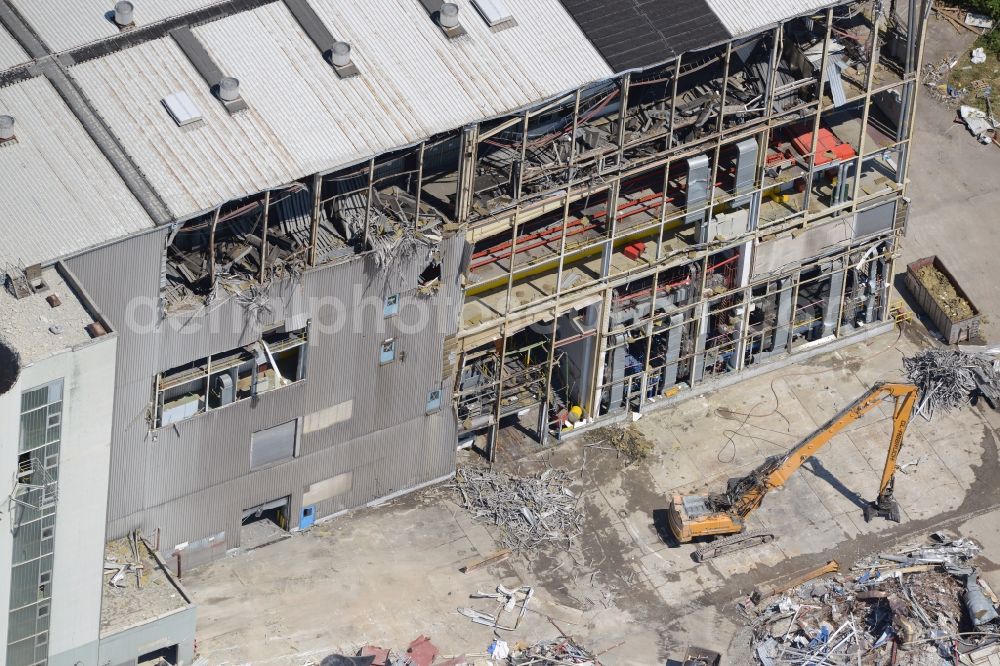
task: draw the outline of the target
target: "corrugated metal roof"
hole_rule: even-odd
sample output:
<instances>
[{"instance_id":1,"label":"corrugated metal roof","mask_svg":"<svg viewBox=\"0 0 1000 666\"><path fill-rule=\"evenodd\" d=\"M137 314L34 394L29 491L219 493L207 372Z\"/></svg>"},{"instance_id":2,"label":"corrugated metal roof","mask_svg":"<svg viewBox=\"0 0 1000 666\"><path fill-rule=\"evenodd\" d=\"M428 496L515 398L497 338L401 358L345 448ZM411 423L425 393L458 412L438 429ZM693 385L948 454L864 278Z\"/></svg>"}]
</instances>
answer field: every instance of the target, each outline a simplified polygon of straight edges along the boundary
<instances>
[{"instance_id":1,"label":"corrugated metal roof","mask_svg":"<svg viewBox=\"0 0 1000 666\"><path fill-rule=\"evenodd\" d=\"M729 39L730 35L704 0L561 0L566 8L611 65L618 72L655 65L672 59L686 51L706 47ZM748 0L737 0L744 3Z\"/></svg>"},{"instance_id":2,"label":"corrugated metal roof","mask_svg":"<svg viewBox=\"0 0 1000 666\"><path fill-rule=\"evenodd\" d=\"M44 43L54 52L63 51L119 34L120 30L113 21L114 0L8 0L31 26ZM143 26L221 2L223 0L134 0L134 19L137 26Z\"/></svg>"},{"instance_id":3,"label":"corrugated metal roof","mask_svg":"<svg viewBox=\"0 0 1000 666\"><path fill-rule=\"evenodd\" d=\"M36 78L0 89L0 113L15 116L17 142L0 147L0 199L3 203L3 221L0 225L0 265L21 261L26 265L46 261L151 227L153 223L46 79Z\"/></svg>"},{"instance_id":4,"label":"corrugated metal roof","mask_svg":"<svg viewBox=\"0 0 1000 666\"><path fill-rule=\"evenodd\" d=\"M0 25L0 71L28 61L30 58L13 37Z\"/></svg>"},{"instance_id":5,"label":"corrugated metal roof","mask_svg":"<svg viewBox=\"0 0 1000 666\"><path fill-rule=\"evenodd\" d=\"M762 28L790 18L809 13L817 9L842 4L846 0L769 0L765 2L749 2L745 0L706 0L712 9L733 36L740 36L755 32Z\"/></svg>"},{"instance_id":6,"label":"corrugated metal roof","mask_svg":"<svg viewBox=\"0 0 1000 666\"><path fill-rule=\"evenodd\" d=\"M225 74L238 77L248 110L230 117L171 39L160 39L75 66L69 71L147 178L178 218L205 210L226 201L403 146L474 121L495 116L611 75L611 70L556 0L508 0L519 25L494 34L467 0L457 0L467 36L450 41L432 21L419 2L311 0L315 9L337 37L352 44L352 57L361 75L340 80L282 3L271 4L198 27L193 30ZM179 129L160 103L163 97L176 91L186 92L202 112L205 123Z\"/></svg>"}]
</instances>

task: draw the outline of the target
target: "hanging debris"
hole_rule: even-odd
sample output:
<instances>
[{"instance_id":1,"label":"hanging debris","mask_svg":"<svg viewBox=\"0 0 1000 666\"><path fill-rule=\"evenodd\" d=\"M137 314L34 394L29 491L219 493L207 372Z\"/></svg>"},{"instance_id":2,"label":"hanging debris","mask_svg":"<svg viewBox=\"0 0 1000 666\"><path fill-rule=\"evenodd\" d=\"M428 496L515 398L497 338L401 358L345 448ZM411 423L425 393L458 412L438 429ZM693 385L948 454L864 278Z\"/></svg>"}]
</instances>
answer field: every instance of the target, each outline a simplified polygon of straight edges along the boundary
<instances>
[{"instance_id":1,"label":"hanging debris","mask_svg":"<svg viewBox=\"0 0 1000 666\"><path fill-rule=\"evenodd\" d=\"M920 398L916 411L930 421L936 410L949 411L970 403L982 396L995 410L1000 402L1000 358L986 353L973 353L943 349L930 349L903 360L908 379L920 389Z\"/></svg>"},{"instance_id":2,"label":"hanging debris","mask_svg":"<svg viewBox=\"0 0 1000 666\"><path fill-rule=\"evenodd\" d=\"M571 479L567 471L551 468L536 477L519 477L482 467L460 467L456 474L456 484L463 498L465 507L479 520L490 522L498 528L498 544L513 551L530 553L547 544L557 544L568 548L576 537L582 533L582 515L577 509L576 495L570 489Z\"/></svg>"}]
</instances>

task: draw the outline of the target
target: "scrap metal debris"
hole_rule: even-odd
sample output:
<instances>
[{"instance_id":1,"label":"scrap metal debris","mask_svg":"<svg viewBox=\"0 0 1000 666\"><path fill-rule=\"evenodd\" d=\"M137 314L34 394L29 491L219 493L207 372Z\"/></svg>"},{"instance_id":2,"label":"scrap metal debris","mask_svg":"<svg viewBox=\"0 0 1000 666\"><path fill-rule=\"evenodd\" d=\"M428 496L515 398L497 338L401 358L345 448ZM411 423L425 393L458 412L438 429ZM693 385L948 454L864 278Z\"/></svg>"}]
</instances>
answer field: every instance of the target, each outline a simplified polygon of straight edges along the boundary
<instances>
[{"instance_id":1,"label":"scrap metal debris","mask_svg":"<svg viewBox=\"0 0 1000 666\"><path fill-rule=\"evenodd\" d=\"M981 396L995 409L1000 402L1000 359L987 353L975 353L944 349L929 349L903 360L908 379L920 389L920 398L916 411L930 421L936 410L949 411L966 405Z\"/></svg>"},{"instance_id":2,"label":"scrap metal debris","mask_svg":"<svg viewBox=\"0 0 1000 666\"><path fill-rule=\"evenodd\" d=\"M582 515L577 508L577 497L570 488L572 482L568 472L554 468L548 469L536 477L519 477L482 467L464 466L456 472L456 484L462 495L465 507L479 520L490 522L498 528L498 545L514 552L532 553L543 545L554 544L570 547L574 539L582 533Z\"/></svg>"},{"instance_id":3,"label":"scrap metal debris","mask_svg":"<svg viewBox=\"0 0 1000 666\"><path fill-rule=\"evenodd\" d=\"M476 599L492 599L498 602L498 606L492 614L483 612L470 608L459 608L458 612L462 615L469 618L475 623L502 630L511 631L517 629L526 611L528 603L534 595L534 589L529 586L524 586L514 589L509 589L501 585L497 585L496 592L486 592L478 591L470 597ZM512 614L519 605L519 610L513 620L512 624L506 625L501 622L502 613Z\"/></svg>"},{"instance_id":4,"label":"scrap metal debris","mask_svg":"<svg viewBox=\"0 0 1000 666\"><path fill-rule=\"evenodd\" d=\"M1000 616L997 612L997 599L969 562L981 551L972 540L934 533L928 542L861 559L849 573L828 575L754 603L749 597L740 604L747 617L751 636L751 651L758 663L770 666L813 664L903 664L944 663L979 663L965 660L964 655L982 651L989 646L1000 646Z\"/></svg>"}]
</instances>

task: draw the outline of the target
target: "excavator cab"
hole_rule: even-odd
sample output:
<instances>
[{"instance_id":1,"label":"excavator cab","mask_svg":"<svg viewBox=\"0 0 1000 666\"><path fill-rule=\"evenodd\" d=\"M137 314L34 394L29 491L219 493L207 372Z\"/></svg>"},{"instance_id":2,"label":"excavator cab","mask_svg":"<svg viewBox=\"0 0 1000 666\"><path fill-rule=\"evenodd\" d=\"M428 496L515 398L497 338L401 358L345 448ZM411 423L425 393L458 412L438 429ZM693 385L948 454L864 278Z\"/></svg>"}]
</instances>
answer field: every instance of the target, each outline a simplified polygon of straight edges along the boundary
<instances>
[{"instance_id":1,"label":"excavator cab","mask_svg":"<svg viewBox=\"0 0 1000 666\"><path fill-rule=\"evenodd\" d=\"M667 519L671 532L680 543L687 543L698 537L741 532L744 527L742 519L725 512L714 511L708 506L710 495L674 495L671 503L668 508Z\"/></svg>"}]
</instances>

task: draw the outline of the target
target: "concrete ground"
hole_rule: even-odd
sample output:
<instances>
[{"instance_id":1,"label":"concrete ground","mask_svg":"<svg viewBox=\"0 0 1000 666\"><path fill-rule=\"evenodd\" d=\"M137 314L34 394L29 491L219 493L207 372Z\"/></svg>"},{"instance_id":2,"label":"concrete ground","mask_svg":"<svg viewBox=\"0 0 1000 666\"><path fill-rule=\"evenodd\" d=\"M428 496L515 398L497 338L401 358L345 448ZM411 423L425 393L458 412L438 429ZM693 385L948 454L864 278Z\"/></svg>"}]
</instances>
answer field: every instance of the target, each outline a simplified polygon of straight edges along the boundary
<instances>
[{"instance_id":1,"label":"concrete ground","mask_svg":"<svg viewBox=\"0 0 1000 666\"><path fill-rule=\"evenodd\" d=\"M635 424L656 444L652 457L625 469L611 452L585 446L582 437L505 465L529 474L553 465L572 471L584 518L585 533L569 551L557 549L530 559L523 556L465 575L458 568L497 549L488 528L471 520L452 487L440 486L324 523L291 538L193 570L183 580L199 605L198 648L210 664L308 665L335 651L351 653L366 641L401 649L420 634L429 635L445 654L484 652L494 633L458 614L455 609L468 606L492 612L490 604L468 599L470 593L527 584L537 589L522 626L501 636L510 642L570 635L598 654L605 665L648 665L679 657L687 644L699 644L739 658L740 625L732 602L758 584L790 577L834 558L845 564L862 554L942 528L979 540L986 551L979 564L994 589L1000 589L1000 494L997 490L999 414L977 407L911 423L895 488L904 513L901 524L863 521L860 504L875 494L890 431L888 406L852 425L778 491L769 496L752 520L780 534L774 543L698 564L691 559L692 545L673 547L663 540L663 511L672 492L722 488L726 478L744 473L768 455L785 451L880 379L901 379L902 357L934 343L918 321L906 332L891 334L650 413ZM1000 172L1000 150L980 145L922 90L910 178L913 213L902 261L938 253L983 312L1000 312L1000 291L992 287L1000 267L991 225L1000 200L992 175ZM967 47L946 25L933 25L926 62ZM999 322L987 324L986 338L1000 341Z\"/></svg>"},{"instance_id":2,"label":"concrete ground","mask_svg":"<svg viewBox=\"0 0 1000 666\"><path fill-rule=\"evenodd\" d=\"M1000 188L996 188L996 175L1000 173L1000 148L994 145L983 146L977 143L962 123L956 123L957 110L944 108L921 86L917 107L917 115L908 194L912 200L912 213L899 271L905 271L905 263L933 254L940 257L981 311L994 314L1000 312L1000 290L995 288L998 263L995 233L1000 207ZM967 32L959 33L946 22L931 20L923 62L931 64L970 49L975 36ZM1000 340L1000 317L992 316L984 328L986 338L994 342Z\"/></svg>"},{"instance_id":3,"label":"concrete ground","mask_svg":"<svg viewBox=\"0 0 1000 666\"><path fill-rule=\"evenodd\" d=\"M689 642L734 654L738 623L732 602L756 585L807 570L832 558L847 563L890 542L943 527L984 541L988 556L1000 558L1000 500L994 482L999 472L996 436L1000 415L978 407L912 422L900 462L906 466L896 485L904 516L901 524L863 521L860 502L874 497L890 432L888 405L850 426L753 516L755 526L769 526L781 536L773 543L699 564L691 559L692 545L672 547L662 540L662 510L670 493L723 487L727 477L743 474L771 454L785 451L879 380L901 378L901 358L930 343L920 331L889 335L648 414L635 424L656 444L652 457L625 469L613 452L586 446L580 437L516 463L520 473L533 473L551 465L573 471L586 532L569 552L557 548L532 560L521 556L470 574L459 573L463 564L497 549L488 529L469 518L452 487L441 486L324 523L286 540L194 570L183 580L199 604L198 648L211 664L308 664L335 650L351 653L366 641L402 648L423 632L448 654L485 651L493 633L456 613L464 605L491 611L491 605L468 599L470 593L527 584L537 589L522 627L502 634L507 641L552 638L565 631L602 656L604 664L654 664L679 655ZM983 561L986 578L1000 586L1000 566Z\"/></svg>"}]
</instances>

